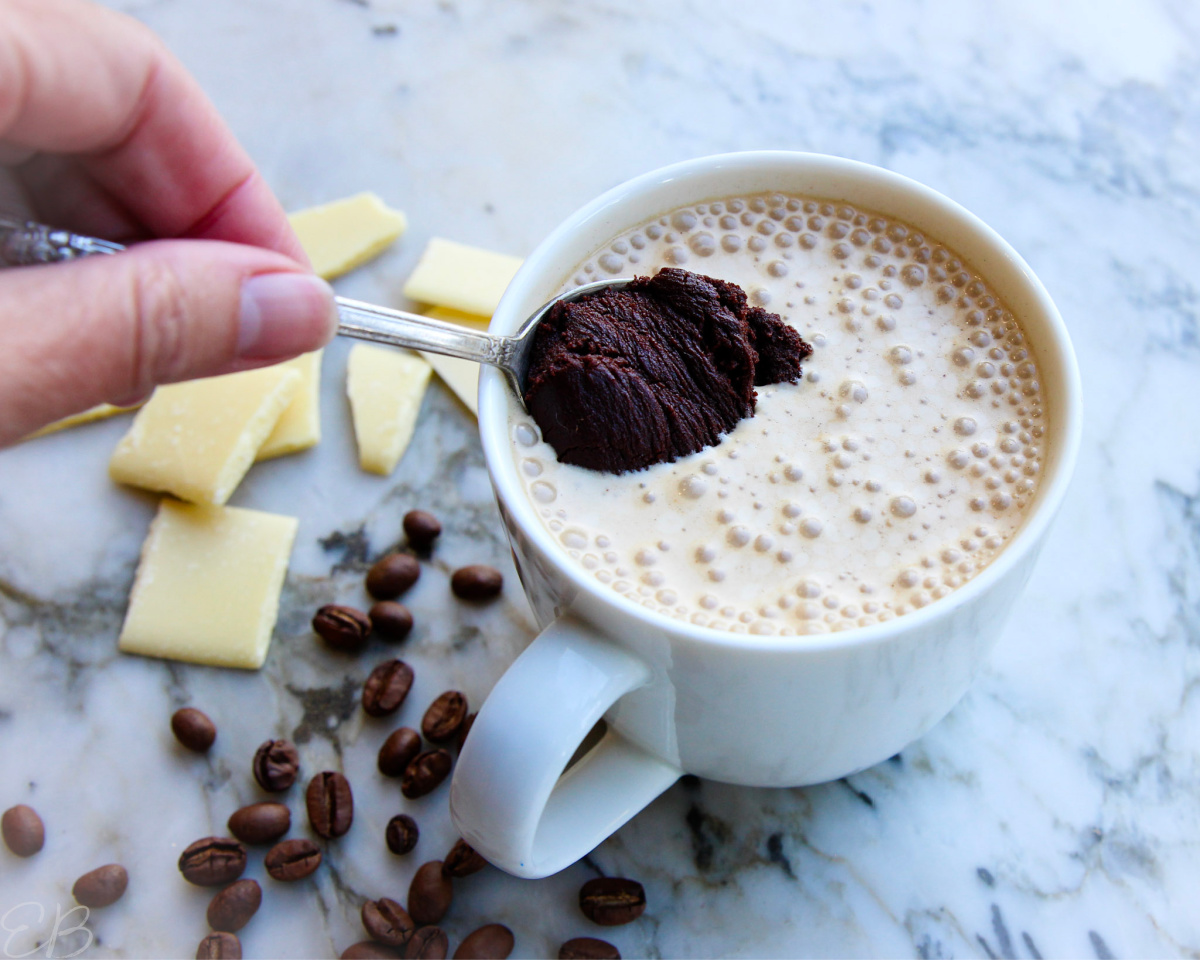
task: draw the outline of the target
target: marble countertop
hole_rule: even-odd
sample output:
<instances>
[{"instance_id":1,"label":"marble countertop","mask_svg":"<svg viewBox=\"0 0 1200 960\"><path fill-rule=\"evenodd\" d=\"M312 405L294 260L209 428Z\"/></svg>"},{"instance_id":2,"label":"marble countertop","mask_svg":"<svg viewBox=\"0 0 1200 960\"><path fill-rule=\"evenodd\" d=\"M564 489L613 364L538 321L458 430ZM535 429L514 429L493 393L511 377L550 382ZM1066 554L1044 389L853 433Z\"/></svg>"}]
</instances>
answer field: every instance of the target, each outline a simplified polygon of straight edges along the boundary
<instances>
[{"instance_id":1,"label":"marble countertop","mask_svg":"<svg viewBox=\"0 0 1200 960\"><path fill-rule=\"evenodd\" d=\"M1073 489L1009 626L970 692L942 723L891 761L840 782L805 789L755 790L685 779L582 862L546 881L520 881L490 869L460 883L446 926L452 942L489 920L512 927L518 956L551 956L568 936L603 935L628 956L1200 957L1200 295L1200 8L1173 0L1046 3L701 3L342 0L110 0L156 29L202 81L290 210L369 188L408 213L411 229L391 253L338 283L346 295L393 304L427 237L439 235L522 256L573 209L620 180L671 161L733 149L784 148L834 153L882 165L925 182L975 211L1011 242L1040 274L1069 323L1083 372L1088 415ZM448 528L411 601L418 625L404 653L418 674L402 723L449 686L479 702L534 630L510 563L470 413L439 383L430 387L411 451L388 481L358 472L343 391L345 344L334 344L325 366L322 444L314 451L257 466L232 501L301 518L274 648L261 672L222 671L118 655L114 647L137 555L156 500L110 484L104 463L126 424L120 417L0 452L0 807L30 802L47 821L47 849L28 861L0 849L0 955L191 956L204 933L208 892L186 884L174 868L179 851L259 795L248 772L255 745L272 735L296 740L306 769L344 768L356 791L356 823L312 881L285 886L264 879L265 907L241 934L246 956L331 957L362 936L357 914L364 896L404 898L412 870L453 843L444 790L412 803L374 772L375 750L391 726L363 721L357 685L384 648L352 661L319 650L307 627L313 608L331 600L362 604L363 558L398 541L401 513L417 505L440 514ZM125 898L40 950L79 873L112 860L126 864L132 880ZM642 920L604 932L579 915L575 893L597 870L641 879L650 904ZM503 601L480 611L446 603L448 570L471 560L499 564L510 578ZM166 721L184 703L205 708L221 731L207 758L182 752ZM402 860L383 847L383 824L404 809L422 824L420 847Z\"/></svg>"}]
</instances>

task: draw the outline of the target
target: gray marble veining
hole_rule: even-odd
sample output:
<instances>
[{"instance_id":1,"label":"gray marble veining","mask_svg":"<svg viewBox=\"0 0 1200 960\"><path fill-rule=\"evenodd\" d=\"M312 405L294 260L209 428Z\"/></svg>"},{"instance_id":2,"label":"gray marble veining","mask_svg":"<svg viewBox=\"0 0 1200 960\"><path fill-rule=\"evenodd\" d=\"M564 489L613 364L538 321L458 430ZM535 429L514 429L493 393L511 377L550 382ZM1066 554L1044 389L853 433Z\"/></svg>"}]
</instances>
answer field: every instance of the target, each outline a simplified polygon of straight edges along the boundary
<instances>
[{"instance_id":1,"label":"gray marble veining","mask_svg":"<svg viewBox=\"0 0 1200 960\"><path fill-rule=\"evenodd\" d=\"M509 924L521 956L551 956L567 936L602 935L633 956L1200 957L1200 386L1200 8L1183 2L818 4L607 1L401 4L400 0L111 0L158 31L203 83L289 209L370 188L409 214L411 231L382 259L338 283L345 295L403 306L399 289L429 235L524 255L563 217L606 187L664 162L727 150L772 147L830 152L883 165L929 184L976 212L1027 257L1067 317L1084 374L1087 416L1083 451L1072 492L1008 629L970 693L942 724L890 761L840 782L799 790L754 790L684 779L583 862L546 881L519 881L489 869L459 884L447 926L453 943L487 920ZM174 860L190 840L223 830L229 812L260 795L248 773L253 748L269 735L295 738L306 770L343 769L356 788L356 823L312 881L286 888L265 878L258 857L247 872L264 883L265 907L242 933L246 956L333 956L362 936L357 917L364 895L404 898L411 871L452 844L444 790L412 803L374 771L375 750L394 724L368 721L356 706L359 682L386 648L343 659L316 646L307 619L322 601L359 602L365 562L399 538L402 511L418 505L440 514L448 529L411 598L417 626L402 655L417 667L416 687L396 723L414 724L435 694L454 685L478 703L533 631L515 580L470 415L439 383L430 388L412 448L390 481L358 472L343 390L345 344L334 345L325 363L322 444L314 451L256 466L233 502L300 517L300 531L270 659L256 674L121 657L114 643L154 498L112 486L104 463L127 423L118 418L0 452L0 807L27 801L47 820L47 849L25 862L0 849L0 954L24 955L72 905L70 885L85 870L117 859L131 871L130 893L54 944L55 957L91 943L82 956L192 956L210 895L181 881ZM607 931L590 926L573 904L579 885L598 871L641 878L651 907L639 922ZM501 564L509 580L503 601L481 611L447 603L449 569L477 559ZM221 733L207 758L184 754L172 740L166 718L183 703L207 709ZM386 819L406 809L420 821L423 839L409 859L392 858L381 841ZM300 789L287 798L303 834Z\"/></svg>"}]
</instances>

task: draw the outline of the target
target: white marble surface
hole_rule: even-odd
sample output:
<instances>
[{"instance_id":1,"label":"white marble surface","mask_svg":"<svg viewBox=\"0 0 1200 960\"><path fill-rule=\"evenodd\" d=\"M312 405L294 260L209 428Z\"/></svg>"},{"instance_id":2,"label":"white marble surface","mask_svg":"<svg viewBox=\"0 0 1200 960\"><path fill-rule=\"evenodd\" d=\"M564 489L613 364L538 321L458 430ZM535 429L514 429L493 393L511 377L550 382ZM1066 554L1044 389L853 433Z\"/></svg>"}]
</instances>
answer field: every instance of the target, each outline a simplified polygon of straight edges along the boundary
<instances>
[{"instance_id":1,"label":"white marble surface","mask_svg":"<svg viewBox=\"0 0 1200 960\"><path fill-rule=\"evenodd\" d=\"M835 153L883 165L926 182L980 214L1018 248L1044 280L1070 325L1084 374L1087 414L1083 451L1071 495L1010 626L973 689L944 722L894 760L842 782L794 791L681 782L581 864L545 881L518 881L490 869L461 883L446 925L453 942L490 919L511 926L520 956L551 956L567 936L606 935L627 956L1198 957L1200 938L1200 304L1194 273L1200 232L1200 8L1179 0L1104 2L745 3L332 0L111 0L154 27L202 80L289 209L371 188L408 213L412 229L392 253L339 284L348 295L393 303L426 238L434 234L522 255L570 211L613 183L670 160L735 149L778 147ZM321 538L362 529L372 554L397 541L401 512L417 505L439 512L449 528L412 599L418 626L403 655L417 668L417 684L398 720L411 724L438 691L456 685L477 703L530 634L469 415L440 385L430 389L413 447L390 482L357 472L341 382L346 345L335 345L325 366L324 441L317 450L257 467L233 502L300 516L300 533L273 652L261 673L228 672L118 656L114 642L153 499L110 485L103 466L125 423L101 423L0 452L0 807L30 802L47 820L47 849L25 862L0 849L0 953L22 956L71 904L70 885L83 870L117 859L132 875L124 900L89 917L87 956L190 956L205 931L206 892L184 883L173 864L184 844L222 828L237 805L259 798L247 765L266 736L293 736L307 771L343 767L356 789L357 821L312 881L285 887L262 877L264 908L243 932L245 956L332 956L361 936L357 915L363 895L403 898L413 869L451 845L444 790L411 804L374 772L375 750L392 725L363 721L356 686L384 647L351 661L318 650L306 625L313 607L332 598L361 603L361 554L321 548ZM575 892L597 870L641 878L651 905L641 921L604 932L578 914ZM482 612L446 603L446 570L482 558L510 574L504 601ZM166 718L183 703L207 709L221 729L209 758L186 755L172 741ZM406 808L421 822L422 843L408 859L392 858L381 841L385 820ZM87 943L79 931L52 947L60 957ZM289 796L302 835L302 797Z\"/></svg>"}]
</instances>

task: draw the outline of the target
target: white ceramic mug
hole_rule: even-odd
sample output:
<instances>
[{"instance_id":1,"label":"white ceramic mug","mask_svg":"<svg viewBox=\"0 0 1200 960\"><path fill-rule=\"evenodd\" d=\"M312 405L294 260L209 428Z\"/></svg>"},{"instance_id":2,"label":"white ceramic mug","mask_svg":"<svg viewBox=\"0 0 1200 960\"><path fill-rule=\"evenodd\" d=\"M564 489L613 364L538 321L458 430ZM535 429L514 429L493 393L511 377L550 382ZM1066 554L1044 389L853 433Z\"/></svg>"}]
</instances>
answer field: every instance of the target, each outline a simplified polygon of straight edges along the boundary
<instances>
[{"instance_id":1,"label":"white ceramic mug","mask_svg":"<svg viewBox=\"0 0 1200 960\"><path fill-rule=\"evenodd\" d=\"M1082 388L1065 325L1045 290L1019 255L979 219L943 196L896 173L840 158L785 152L757 152L706 157L654 171L612 189L574 214L543 242L518 271L492 320L491 332L507 334L564 285L580 263L610 238L658 214L705 200L772 191L841 201L905 221L956 250L1018 316L1042 373L1047 415L1046 464L1035 504L1009 546L979 575L941 600L894 620L830 635L784 637L718 632L650 611L584 575L542 525L525 493L512 456L506 382L495 369L482 370L479 420L483 446L522 582L543 631L508 669L482 707L461 753L451 788L451 817L464 838L494 864L519 877L541 877L559 871L590 851L683 774L754 786L801 786L843 777L891 757L938 722L962 696L1007 618L1066 490L1079 445ZM603 716L608 730L598 745L563 773L587 734Z\"/></svg>"}]
</instances>

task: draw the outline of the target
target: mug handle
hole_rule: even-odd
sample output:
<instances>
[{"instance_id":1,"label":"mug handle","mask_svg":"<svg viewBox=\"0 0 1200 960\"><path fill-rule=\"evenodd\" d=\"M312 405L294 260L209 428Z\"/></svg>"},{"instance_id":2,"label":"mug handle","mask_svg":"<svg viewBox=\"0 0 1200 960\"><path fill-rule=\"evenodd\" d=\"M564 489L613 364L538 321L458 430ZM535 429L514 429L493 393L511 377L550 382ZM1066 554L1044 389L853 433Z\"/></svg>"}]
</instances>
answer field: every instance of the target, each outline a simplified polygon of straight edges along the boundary
<instances>
[{"instance_id":1,"label":"mug handle","mask_svg":"<svg viewBox=\"0 0 1200 960\"><path fill-rule=\"evenodd\" d=\"M677 780L683 771L637 746L609 728L599 743L564 774L564 768L596 723L621 696L650 682L651 669L639 658L601 638L590 626L566 617L549 625L507 669L481 708L461 751L451 786L450 814L463 839L496 866L522 878L541 878L557 872L584 856Z\"/></svg>"}]
</instances>

